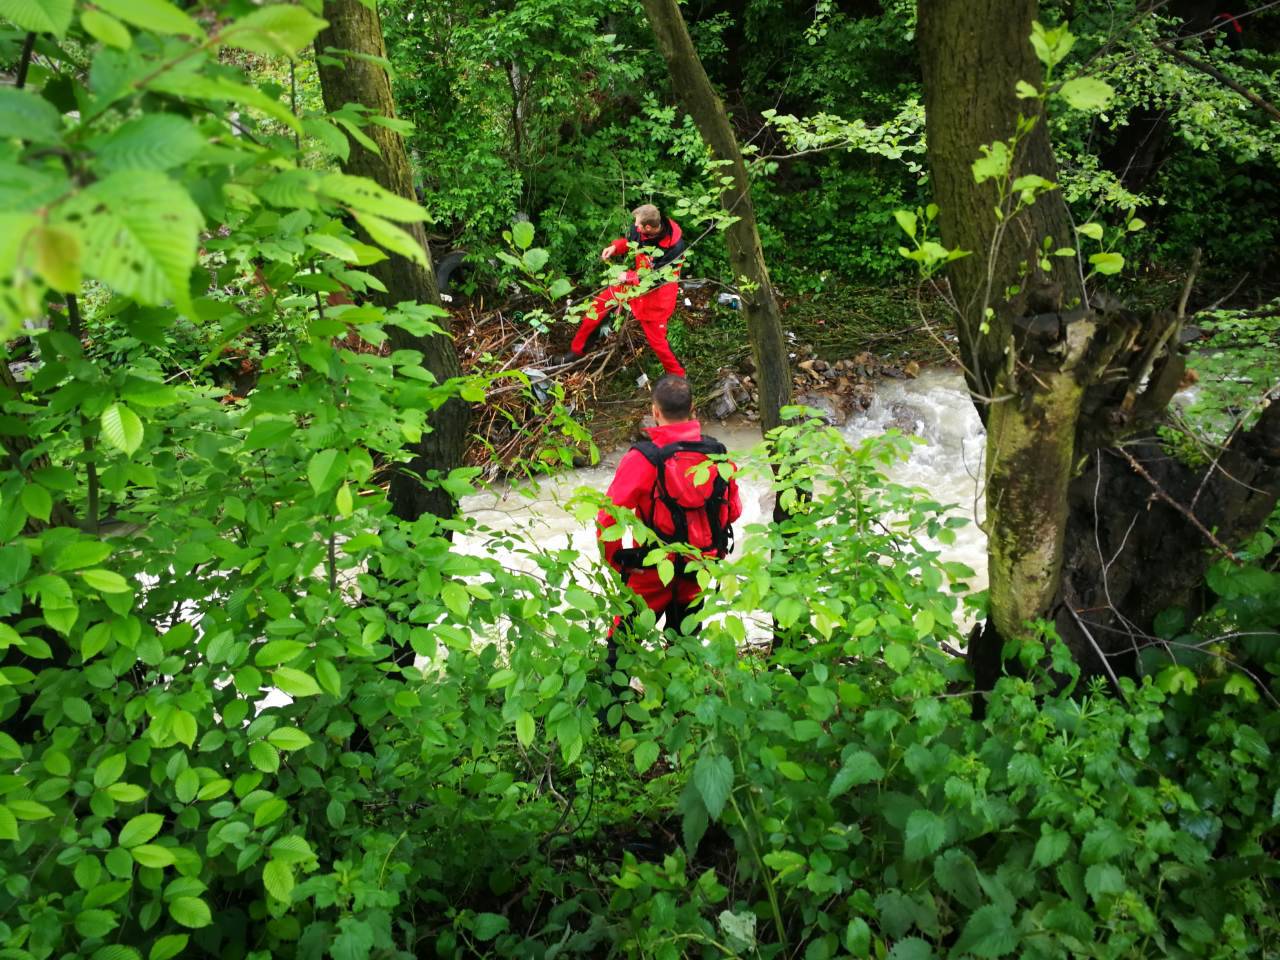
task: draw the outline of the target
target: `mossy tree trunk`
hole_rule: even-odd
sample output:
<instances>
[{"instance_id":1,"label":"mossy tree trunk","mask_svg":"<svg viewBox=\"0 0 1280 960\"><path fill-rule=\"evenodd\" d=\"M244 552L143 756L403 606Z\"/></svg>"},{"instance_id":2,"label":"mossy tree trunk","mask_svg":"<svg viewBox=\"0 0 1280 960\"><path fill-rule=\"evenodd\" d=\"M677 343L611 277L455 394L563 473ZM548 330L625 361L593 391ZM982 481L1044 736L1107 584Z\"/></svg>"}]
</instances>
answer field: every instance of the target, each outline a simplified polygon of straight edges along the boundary
<instances>
[{"instance_id":1,"label":"mossy tree trunk","mask_svg":"<svg viewBox=\"0 0 1280 960\"><path fill-rule=\"evenodd\" d=\"M326 0L323 14L329 25L316 39L318 69L326 110L335 111L352 102L364 105L372 116L395 117L395 108L388 73L377 61L387 58L378 9L355 0ZM450 517L457 508L452 496L440 487L425 487L416 477L438 472L443 475L462 462L469 416L466 404L455 397L435 412L406 469L394 475L389 493L394 514L409 521L426 513ZM402 136L389 128L372 123L364 131L379 146L376 154L351 139L349 159L342 165L346 173L368 177L388 190L411 200L416 199L412 173ZM402 224L422 245L427 257L427 267L397 254L369 268L388 291L374 295L379 304L389 307L406 300L440 306L441 302L422 224ZM459 375L461 367L450 335L414 336L392 325L388 331L392 348L421 351L424 366L441 382ZM439 319L440 325L448 329L447 317Z\"/></svg>"},{"instance_id":2,"label":"mossy tree trunk","mask_svg":"<svg viewBox=\"0 0 1280 960\"><path fill-rule=\"evenodd\" d=\"M727 161L732 183L723 190L721 198L724 210L738 219L726 229L726 239L731 266L741 286L741 298L756 368L762 428L767 432L781 423L780 411L791 399L791 380L778 303L769 277L757 229L747 170L725 108L712 86L694 48L676 0L643 0L643 4L675 90L716 160Z\"/></svg>"}]
</instances>

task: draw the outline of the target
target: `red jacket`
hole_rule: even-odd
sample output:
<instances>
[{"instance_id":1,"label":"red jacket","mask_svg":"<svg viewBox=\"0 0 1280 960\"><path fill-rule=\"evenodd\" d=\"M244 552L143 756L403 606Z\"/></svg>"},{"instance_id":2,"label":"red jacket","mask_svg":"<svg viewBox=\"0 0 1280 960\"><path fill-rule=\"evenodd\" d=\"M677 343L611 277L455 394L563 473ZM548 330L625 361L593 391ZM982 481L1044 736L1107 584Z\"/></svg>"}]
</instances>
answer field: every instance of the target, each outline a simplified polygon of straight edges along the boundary
<instances>
[{"instance_id":1,"label":"red jacket","mask_svg":"<svg viewBox=\"0 0 1280 960\"><path fill-rule=\"evenodd\" d=\"M680 258L686 247L679 225L668 217L667 228L652 241L642 239L633 226L625 238L618 238L613 242L611 256L617 256L626 253L630 244L636 246L634 269L626 272L622 286L638 285L650 271L675 263L674 275L678 278ZM665 322L674 311L678 295L678 282L674 279L652 290L632 298L627 302L634 316L640 321Z\"/></svg>"},{"instance_id":2,"label":"red jacket","mask_svg":"<svg viewBox=\"0 0 1280 960\"><path fill-rule=\"evenodd\" d=\"M666 516L666 507L660 502L656 505L659 516L655 517L654 489L657 477L656 468L640 451L631 449L622 458L606 495L616 506L632 510L648 526L670 534L673 528ZM697 547L711 547L712 536L705 509L700 509L711 492L716 473L713 469L702 484L694 484L695 475L687 470L705 458L700 453L677 454L668 465L666 474L669 491L681 504L691 506L686 515L689 528L689 543ZM680 441L696 441L703 437L697 419L648 428L647 432L654 443L663 446ZM722 510L721 522L727 526L741 516L741 501L736 476L728 479L728 492ZM622 544L622 540L602 542L606 561L621 573L621 564L614 559ZM598 536L616 522L607 510L601 510L597 516Z\"/></svg>"}]
</instances>

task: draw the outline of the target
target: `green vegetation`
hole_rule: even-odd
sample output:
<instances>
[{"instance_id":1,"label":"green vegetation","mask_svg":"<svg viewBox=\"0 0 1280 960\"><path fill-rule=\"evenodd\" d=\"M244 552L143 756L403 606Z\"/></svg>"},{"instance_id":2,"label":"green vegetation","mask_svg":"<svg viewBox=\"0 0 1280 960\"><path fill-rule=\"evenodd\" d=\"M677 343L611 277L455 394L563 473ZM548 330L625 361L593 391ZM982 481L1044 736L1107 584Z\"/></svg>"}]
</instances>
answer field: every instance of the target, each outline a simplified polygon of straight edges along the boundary
<instances>
[{"instance_id":1,"label":"green vegetation","mask_svg":"<svg viewBox=\"0 0 1280 960\"><path fill-rule=\"evenodd\" d=\"M995 688L982 692L961 652L988 599L944 552L961 522L926 494L885 479L913 442L892 432L857 447L798 413L740 464L775 492L787 518L741 530L742 550L705 568L709 589L699 637L660 636L646 610L612 674L604 665L603 631L636 600L615 577L577 554L468 517L394 517L384 483L448 401L480 402L496 384L484 376L438 381L400 337L428 337L450 322L443 310L412 302L376 306L374 266L390 255L425 260L409 229L429 217L442 245L466 245L490 280L559 301L635 201L659 196L686 225L707 224L685 272L731 283L716 223L718 177L692 125L671 106L656 53L633 9L591 0L392 0L381 8L404 119L322 109L312 61L325 6L140 0L0 0L0 807L0 958L112 960L455 957L1068 958L1263 958L1280 952L1276 886L1280 783L1280 514L1217 558L1192 597L1123 639L1133 654L1115 682L1086 672L1047 620L1012 638ZM754 153L761 225L797 340L833 358L942 319L942 301L907 295L899 208L925 207L914 12L898 0L859 16L828 3L754 2L689 12L697 42L745 129L772 112ZM1231 99L1229 124L1205 114L1229 102L1201 70L1169 90L1135 38L1106 42L1127 6L1072 5L1082 49L1122 97L1107 119L1066 118L1055 130L1077 179L1063 189L1077 214L1103 195L1146 197L1140 215L1124 201L1075 222L1108 224L1099 274L1116 261L1165 276L1199 243L1213 283L1274 263L1276 133ZM1213 464L1227 440L1255 424L1278 379L1275 299L1251 297L1207 310L1192 442L1166 434L1186 459ZM375 126L408 130L422 203L337 170ZM1108 156L1144 107L1169 109L1165 160L1143 185L1125 184ZM749 347L741 313L716 307L671 329L680 352L731 359ZM1196 52L1275 103L1275 52L1210 43ZM583 433L560 409L530 466L566 458ZM478 471L430 463L423 481L457 498L473 490ZM1143 43L1168 36L1172 21L1142 19ZM603 499L584 490L574 505L586 525Z\"/></svg>"}]
</instances>

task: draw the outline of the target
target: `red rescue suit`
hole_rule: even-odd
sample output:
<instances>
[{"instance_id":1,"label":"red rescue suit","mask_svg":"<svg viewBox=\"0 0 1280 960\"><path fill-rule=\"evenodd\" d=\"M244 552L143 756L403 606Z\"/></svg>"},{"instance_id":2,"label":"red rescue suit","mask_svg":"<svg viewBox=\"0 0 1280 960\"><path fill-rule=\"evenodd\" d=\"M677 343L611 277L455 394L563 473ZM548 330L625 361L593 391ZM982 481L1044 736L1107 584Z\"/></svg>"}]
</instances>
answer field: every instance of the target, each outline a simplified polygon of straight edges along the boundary
<instances>
[{"instance_id":1,"label":"red rescue suit","mask_svg":"<svg viewBox=\"0 0 1280 960\"><path fill-rule=\"evenodd\" d=\"M666 504L655 493L658 487L658 470L647 456L633 447L621 459L607 495L616 506L634 511L644 524L663 536L669 537L677 527ZM666 492L679 503L687 531L686 543L712 553L714 536L706 506L718 474L714 467L702 483L696 483L691 468L708 458L703 453L677 452L667 462L663 473ZM626 566L619 558L622 541L602 541L605 559L658 615L685 611L696 602L700 591L695 575L679 573L667 584L663 584L656 567ZM656 426L647 431L652 441L660 448L683 441L701 441L703 436L697 419ZM736 478L731 476L727 482L727 490L719 509L719 528L724 530L741 515L741 501ZM597 518L598 535L616 522L607 510L601 510ZM669 614L666 625L678 629L680 625Z\"/></svg>"},{"instance_id":2,"label":"red rescue suit","mask_svg":"<svg viewBox=\"0 0 1280 960\"><path fill-rule=\"evenodd\" d=\"M613 241L611 256L623 255L631 244L635 246L635 268L626 272L623 282L607 288L596 296L590 310L585 316L571 344L571 351L578 355L585 353L588 340L611 310L623 301L639 322L650 347L660 360L666 373L685 377L685 370L671 349L667 337L668 322L675 308L678 295L678 282L673 279L654 288L619 300L619 294L633 293L652 277L653 272L674 263L674 276L679 277L679 260L686 248L679 225L668 217L663 231L650 240L643 239L633 226L625 237Z\"/></svg>"}]
</instances>

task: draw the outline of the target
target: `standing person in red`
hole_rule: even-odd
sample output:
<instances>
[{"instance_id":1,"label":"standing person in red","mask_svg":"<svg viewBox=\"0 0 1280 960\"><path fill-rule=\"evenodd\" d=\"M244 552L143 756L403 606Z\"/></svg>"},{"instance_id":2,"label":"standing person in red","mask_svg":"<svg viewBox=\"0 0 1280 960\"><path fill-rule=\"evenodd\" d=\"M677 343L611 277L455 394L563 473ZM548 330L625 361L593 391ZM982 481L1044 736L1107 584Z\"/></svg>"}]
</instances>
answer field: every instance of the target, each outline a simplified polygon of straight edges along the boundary
<instances>
[{"instance_id":1,"label":"standing person in red","mask_svg":"<svg viewBox=\"0 0 1280 960\"><path fill-rule=\"evenodd\" d=\"M669 374L658 381L652 390L652 413L657 425L648 430L650 440L635 444L622 458L606 495L617 507L633 511L663 542L688 544L702 550L704 555L722 558L731 550L732 523L741 515L741 502L736 477L723 478L714 466L700 483L693 469L711 456L721 456L727 451L717 439L703 436L699 422L693 418L692 393L687 379ZM677 574L664 585L655 567L641 565L652 546L623 548L620 540L604 541L603 532L617 522L608 510L601 510L596 521L606 560L659 617L665 616L665 626L680 631L685 617L697 608L700 590L695 574L684 572L685 558L677 554L671 555ZM617 656L613 636L623 620L618 617L609 638L609 664L612 669Z\"/></svg>"},{"instance_id":2,"label":"standing person in red","mask_svg":"<svg viewBox=\"0 0 1280 960\"><path fill-rule=\"evenodd\" d=\"M667 326L677 301L679 264L686 247L679 224L662 214L656 205L644 204L633 211L634 223L625 238L618 238L602 251L600 259L605 261L635 248L635 268L627 271L621 283L609 287L597 295L574 337L569 354L562 358L566 362L582 357L586 352L588 341L610 311L624 304L638 320L650 347L660 360L666 373L683 377L686 371L671 349L667 337ZM663 271L669 265L675 269Z\"/></svg>"}]
</instances>

